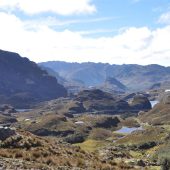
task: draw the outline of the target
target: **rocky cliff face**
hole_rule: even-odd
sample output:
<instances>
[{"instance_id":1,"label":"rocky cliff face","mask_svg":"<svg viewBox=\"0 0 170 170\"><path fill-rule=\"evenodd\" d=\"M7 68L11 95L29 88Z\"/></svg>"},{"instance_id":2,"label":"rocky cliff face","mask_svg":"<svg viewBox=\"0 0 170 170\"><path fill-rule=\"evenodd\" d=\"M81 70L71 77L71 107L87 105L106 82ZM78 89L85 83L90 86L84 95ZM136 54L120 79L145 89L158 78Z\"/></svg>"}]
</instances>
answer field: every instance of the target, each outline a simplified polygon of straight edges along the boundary
<instances>
[{"instance_id":1,"label":"rocky cliff face","mask_svg":"<svg viewBox=\"0 0 170 170\"><path fill-rule=\"evenodd\" d=\"M26 58L22 58L19 54L0 50L0 104L10 104L16 107L21 108L26 108L33 104L43 101L53 99L64 96L66 96L67 93L64 87L59 84L58 85L57 79L53 77L48 75L46 71L44 71L38 67L36 63L30 61Z\"/></svg>"}]
</instances>

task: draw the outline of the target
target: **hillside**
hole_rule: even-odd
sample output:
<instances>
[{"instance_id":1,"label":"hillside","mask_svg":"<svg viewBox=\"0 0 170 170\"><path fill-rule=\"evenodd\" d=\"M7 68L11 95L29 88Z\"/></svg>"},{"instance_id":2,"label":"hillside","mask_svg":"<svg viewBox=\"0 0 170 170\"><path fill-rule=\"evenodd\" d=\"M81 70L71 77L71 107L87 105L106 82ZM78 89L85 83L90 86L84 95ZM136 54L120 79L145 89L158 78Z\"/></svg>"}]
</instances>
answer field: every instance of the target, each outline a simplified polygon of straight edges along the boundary
<instances>
[{"instance_id":1,"label":"hillside","mask_svg":"<svg viewBox=\"0 0 170 170\"><path fill-rule=\"evenodd\" d=\"M10 104L18 108L24 108L28 107L32 104L39 102L57 98L62 96L66 96L66 92L67 93L65 89L62 85L58 84L57 79L53 77L48 75L46 71L44 71L38 67L36 63L30 61L26 58L22 58L19 54L0 50L0 104Z\"/></svg>"},{"instance_id":2,"label":"hillside","mask_svg":"<svg viewBox=\"0 0 170 170\"><path fill-rule=\"evenodd\" d=\"M170 94L169 92L165 92L167 93L162 94L160 103L156 104L153 109L148 112L144 113L142 113L139 117L142 122L148 122L149 124L156 125L170 125Z\"/></svg>"},{"instance_id":3,"label":"hillside","mask_svg":"<svg viewBox=\"0 0 170 170\"><path fill-rule=\"evenodd\" d=\"M145 66L131 64L129 65L113 65L101 63L89 63L91 62L85 63L71 63L56 61L51 61L47 62L41 63L38 65L48 67L52 69L67 80L80 82L84 85L89 86L95 86L102 85L105 81L107 78L112 77L116 79L122 84L127 87L128 90L135 91L139 91L149 89L155 84L158 83L162 83L170 79L170 67L166 67L154 64ZM118 89L121 88L120 86Z\"/></svg>"}]
</instances>

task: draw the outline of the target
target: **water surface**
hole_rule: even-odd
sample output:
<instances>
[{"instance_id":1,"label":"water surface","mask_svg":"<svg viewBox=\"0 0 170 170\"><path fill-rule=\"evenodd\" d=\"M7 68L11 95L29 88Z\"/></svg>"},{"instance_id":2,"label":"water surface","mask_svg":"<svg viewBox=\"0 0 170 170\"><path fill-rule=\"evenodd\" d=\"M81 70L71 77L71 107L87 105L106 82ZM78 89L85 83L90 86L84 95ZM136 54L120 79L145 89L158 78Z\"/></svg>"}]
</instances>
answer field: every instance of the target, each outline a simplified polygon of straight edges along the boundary
<instances>
[{"instance_id":1,"label":"water surface","mask_svg":"<svg viewBox=\"0 0 170 170\"><path fill-rule=\"evenodd\" d=\"M121 129L116 131L118 133L124 133L129 134L133 132L134 131L138 130L142 130L144 128L140 127L133 127L131 128L127 127L122 127Z\"/></svg>"},{"instance_id":2,"label":"water surface","mask_svg":"<svg viewBox=\"0 0 170 170\"><path fill-rule=\"evenodd\" d=\"M152 108L157 104L160 102L156 100L154 101L150 101Z\"/></svg>"}]
</instances>

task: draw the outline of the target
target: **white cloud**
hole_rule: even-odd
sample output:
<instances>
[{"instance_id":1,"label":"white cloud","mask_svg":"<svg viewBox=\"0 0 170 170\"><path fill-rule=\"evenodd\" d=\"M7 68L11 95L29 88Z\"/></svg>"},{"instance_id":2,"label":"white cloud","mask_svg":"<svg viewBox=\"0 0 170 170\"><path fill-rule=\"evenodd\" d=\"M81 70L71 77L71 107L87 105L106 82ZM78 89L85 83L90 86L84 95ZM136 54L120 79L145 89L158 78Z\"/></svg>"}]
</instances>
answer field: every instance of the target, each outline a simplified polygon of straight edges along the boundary
<instances>
[{"instance_id":1,"label":"white cloud","mask_svg":"<svg viewBox=\"0 0 170 170\"><path fill-rule=\"evenodd\" d=\"M77 24L92 23L100 22L105 21L110 21L116 19L116 17L103 17L88 19L81 19L65 20L63 21L58 19L57 17L47 16L49 17L43 17L38 19L34 19L26 21L25 20L25 24L29 27L31 26L33 28L38 27L43 25L50 26L50 27L53 26L68 26L73 24Z\"/></svg>"},{"instance_id":2,"label":"white cloud","mask_svg":"<svg viewBox=\"0 0 170 170\"><path fill-rule=\"evenodd\" d=\"M158 21L160 23L166 24L170 24L170 10L169 12L163 13L160 17Z\"/></svg>"},{"instance_id":3,"label":"white cloud","mask_svg":"<svg viewBox=\"0 0 170 170\"><path fill-rule=\"evenodd\" d=\"M95 5L91 3L91 0L0 0L0 8L2 8L8 10L20 10L26 13L27 14L34 15L32 14L37 14L45 12L51 12L62 15L67 15L83 13L92 13L96 11L96 9Z\"/></svg>"},{"instance_id":4,"label":"white cloud","mask_svg":"<svg viewBox=\"0 0 170 170\"><path fill-rule=\"evenodd\" d=\"M58 32L45 25L40 25L39 27L35 27L35 29L28 29L28 24L18 18L14 15L1 12L0 15L0 20L1 24L0 31L0 48L4 50L14 51L20 53L22 56L27 57L34 61L38 62L42 61L57 60L73 61L82 62L88 61L97 62L107 62L117 64L127 63L150 64L155 63L165 65L170 65L170 48L169 44L170 36L170 26L166 26L163 28L152 30L146 27L138 28L133 27L125 29L115 36L109 37L104 37L94 38L84 37L81 33L77 32L73 32L69 30Z\"/></svg>"}]
</instances>

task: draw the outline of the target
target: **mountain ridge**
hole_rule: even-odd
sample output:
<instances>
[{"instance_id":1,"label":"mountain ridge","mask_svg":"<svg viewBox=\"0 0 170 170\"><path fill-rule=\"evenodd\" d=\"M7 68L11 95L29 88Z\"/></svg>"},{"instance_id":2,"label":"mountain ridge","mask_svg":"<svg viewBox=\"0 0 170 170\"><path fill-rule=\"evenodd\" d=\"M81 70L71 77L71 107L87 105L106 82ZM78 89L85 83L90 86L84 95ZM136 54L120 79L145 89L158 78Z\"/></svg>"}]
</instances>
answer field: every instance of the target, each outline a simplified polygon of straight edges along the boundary
<instances>
[{"instance_id":1,"label":"mountain ridge","mask_svg":"<svg viewBox=\"0 0 170 170\"><path fill-rule=\"evenodd\" d=\"M58 84L57 80L56 78L49 75L46 71L41 69L37 64L31 61L27 58L22 58L19 54L11 52L0 50L0 78L1 76L0 83L0 104L11 104L16 107L29 107L30 104L32 104L43 101L57 98L58 97L66 96L67 93L65 88L62 85Z\"/></svg>"},{"instance_id":2,"label":"mountain ridge","mask_svg":"<svg viewBox=\"0 0 170 170\"><path fill-rule=\"evenodd\" d=\"M88 87L89 86L97 86L103 84L108 77L112 77L116 79L121 83L127 87L129 91L136 91L147 90L151 88L155 83L161 83L167 81L170 77L170 67L167 67L156 64L153 64L144 66L136 64L126 64L120 65L105 63L95 63L91 62L81 63L75 63L77 62L70 63L58 61L49 61L47 62L39 63L40 66L44 66L48 67L52 69L56 72L62 77L69 81L77 81L82 82L82 84Z\"/></svg>"}]
</instances>

